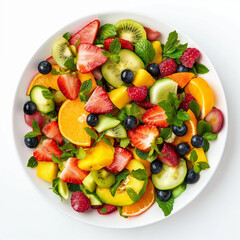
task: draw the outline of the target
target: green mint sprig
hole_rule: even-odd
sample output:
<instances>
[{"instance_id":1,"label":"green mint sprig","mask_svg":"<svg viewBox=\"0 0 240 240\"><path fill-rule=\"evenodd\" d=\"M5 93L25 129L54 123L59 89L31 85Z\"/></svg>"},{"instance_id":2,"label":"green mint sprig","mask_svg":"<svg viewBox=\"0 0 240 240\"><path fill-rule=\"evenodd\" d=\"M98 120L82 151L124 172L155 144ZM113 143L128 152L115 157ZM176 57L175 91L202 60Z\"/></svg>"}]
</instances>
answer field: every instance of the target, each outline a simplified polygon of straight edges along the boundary
<instances>
[{"instance_id":1,"label":"green mint sprig","mask_svg":"<svg viewBox=\"0 0 240 240\"><path fill-rule=\"evenodd\" d=\"M60 178L58 177L54 179L52 183L52 189L54 193L58 195L61 199L62 201L62 197L61 194L60 194L58 189L58 185L60 181Z\"/></svg>"},{"instance_id":2,"label":"green mint sprig","mask_svg":"<svg viewBox=\"0 0 240 240\"><path fill-rule=\"evenodd\" d=\"M32 138L36 137L40 135L42 135L40 128L38 124L34 119L32 122L32 125L33 131L28 132L24 137L27 138Z\"/></svg>"},{"instance_id":3,"label":"green mint sprig","mask_svg":"<svg viewBox=\"0 0 240 240\"><path fill-rule=\"evenodd\" d=\"M100 44L104 44L105 39L107 39L107 38L116 36L117 34L115 27L113 24L106 24L102 26L101 26L98 32L96 39L94 43L96 45Z\"/></svg>"},{"instance_id":4,"label":"green mint sprig","mask_svg":"<svg viewBox=\"0 0 240 240\"><path fill-rule=\"evenodd\" d=\"M89 94L92 88L92 79L91 79L84 81L81 85L80 89L80 93L78 95L80 99L80 101L85 103L88 99L89 98L88 94Z\"/></svg>"},{"instance_id":5,"label":"green mint sprig","mask_svg":"<svg viewBox=\"0 0 240 240\"><path fill-rule=\"evenodd\" d=\"M72 57L68 58L64 63L64 67L65 65L66 69L74 71L77 70L77 66L76 65L77 61L75 57Z\"/></svg>"},{"instance_id":6,"label":"green mint sprig","mask_svg":"<svg viewBox=\"0 0 240 240\"><path fill-rule=\"evenodd\" d=\"M196 173L200 173L202 169L203 170L210 168L209 164L207 162L199 161L197 163L198 157L198 156L195 150L192 150L190 155L189 162L190 160L193 164L193 169Z\"/></svg>"},{"instance_id":7,"label":"green mint sprig","mask_svg":"<svg viewBox=\"0 0 240 240\"><path fill-rule=\"evenodd\" d=\"M70 33L68 32L66 32L63 36L68 42L70 38Z\"/></svg>"},{"instance_id":8,"label":"green mint sprig","mask_svg":"<svg viewBox=\"0 0 240 240\"><path fill-rule=\"evenodd\" d=\"M167 216L172 212L174 203L174 198L172 197L167 201L166 202L162 201L160 201L157 197L156 195L155 199L158 205L162 210L164 214L164 216Z\"/></svg>"},{"instance_id":9,"label":"green mint sprig","mask_svg":"<svg viewBox=\"0 0 240 240\"><path fill-rule=\"evenodd\" d=\"M27 167L34 168L38 166L38 163L34 156L31 156L28 161L27 166Z\"/></svg>"},{"instance_id":10,"label":"green mint sprig","mask_svg":"<svg viewBox=\"0 0 240 240\"><path fill-rule=\"evenodd\" d=\"M63 75L71 72L69 71L71 70L63 71L58 71L54 68L52 68L51 73L53 75Z\"/></svg>"},{"instance_id":11,"label":"green mint sprig","mask_svg":"<svg viewBox=\"0 0 240 240\"><path fill-rule=\"evenodd\" d=\"M131 171L131 175L135 178L140 181L144 181L144 180L148 179L147 173L145 169L136 169L138 170L133 170Z\"/></svg>"},{"instance_id":12,"label":"green mint sprig","mask_svg":"<svg viewBox=\"0 0 240 240\"><path fill-rule=\"evenodd\" d=\"M103 207L100 211L100 213L105 214L107 211L107 207Z\"/></svg>"},{"instance_id":13,"label":"green mint sprig","mask_svg":"<svg viewBox=\"0 0 240 240\"><path fill-rule=\"evenodd\" d=\"M163 128L160 133L160 137L165 141L169 139L172 135L172 131L170 127L165 127L167 128Z\"/></svg>"},{"instance_id":14,"label":"green mint sprig","mask_svg":"<svg viewBox=\"0 0 240 240\"><path fill-rule=\"evenodd\" d=\"M190 71L196 75L197 74L204 74L209 72L209 69L204 65L197 62L196 62L190 70Z\"/></svg>"},{"instance_id":15,"label":"green mint sprig","mask_svg":"<svg viewBox=\"0 0 240 240\"><path fill-rule=\"evenodd\" d=\"M48 89L49 90L44 90L43 89L42 94L45 99L53 99L53 95L51 91Z\"/></svg>"},{"instance_id":16,"label":"green mint sprig","mask_svg":"<svg viewBox=\"0 0 240 240\"><path fill-rule=\"evenodd\" d=\"M146 39L145 39L141 38L143 39L138 40L135 45L135 52L143 61L146 66L148 63L152 62L155 57L155 50L152 45L151 42Z\"/></svg>"},{"instance_id":17,"label":"green mint sprig","mask_svg":"<svg viewBox=\"0 0 240 240\"><path fill-rule=\"evenodd\" d=\"M108 58L113 60L114 62L118 63L120 62L120 58L119 54L121 49L121 45L118 38L116 38L110 43L109 50L110 51L102 51L102 54Z\"/></svg>"}]
</instances>

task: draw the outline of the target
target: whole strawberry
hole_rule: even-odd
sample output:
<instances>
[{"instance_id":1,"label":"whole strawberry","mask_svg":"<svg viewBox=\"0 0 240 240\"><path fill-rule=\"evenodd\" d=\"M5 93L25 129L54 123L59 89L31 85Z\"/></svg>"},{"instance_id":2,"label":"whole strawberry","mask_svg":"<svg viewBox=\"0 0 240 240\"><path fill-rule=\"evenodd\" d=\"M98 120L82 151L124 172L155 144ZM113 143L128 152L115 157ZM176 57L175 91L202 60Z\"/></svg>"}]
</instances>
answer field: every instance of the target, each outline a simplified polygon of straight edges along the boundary
<instances>
[{"instance_id":1,"label":"whole strawberry","mask_svg":"<svg viewBox=\"0 0 240 240\"><path fill-rule=\"evenodd\" d=\"M185 67L192 68L194 63L195 63L196 59L200 56L200 51L195 48L187 48L183 53L179 60L181 61L181 62Z\"/></svg>"},{"instance_id":2,"label":"whole strawberry","mask_svg":"<svg viewBox=\"0 0 240 240\"><path fill-rule=\"evenodd\" d=\"M166 59L159 64L159 67L161 75L165 77L166 76L170 75L176 72L177 68L177 64L176 63L173 59L169 58Z\"/></svg>"},{"instance_id":3,"label":"whole strawberry","mask_svg":"<svg viewBox=\"0 0 240 240\"><path fill-rule=\"evenodd\" d=\"M88 210L89 209L91 204L89 198L86 197L83 193L79 192L74 192L71 197L71 205L74 210L78 212L84 212Z\"/></svg>"}]
</instances>

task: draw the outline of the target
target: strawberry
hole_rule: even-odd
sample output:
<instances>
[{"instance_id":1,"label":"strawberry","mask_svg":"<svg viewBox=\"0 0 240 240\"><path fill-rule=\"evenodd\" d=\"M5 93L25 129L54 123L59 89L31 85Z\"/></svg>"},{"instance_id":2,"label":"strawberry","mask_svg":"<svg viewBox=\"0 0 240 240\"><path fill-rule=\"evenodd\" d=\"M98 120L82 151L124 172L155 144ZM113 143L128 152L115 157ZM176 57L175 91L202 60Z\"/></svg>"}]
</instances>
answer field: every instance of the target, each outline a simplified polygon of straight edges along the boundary
<instances>
[{"instance_id":1,"label":"strawberry","mask_svg":"<svg viewBox=\"0 0 240 240\"><path fill-rule=\"evenodd\" d=\"M112 205L108 204L104 204L102 207L97 210L99 214L103 215L107 215L117 210L117 206Z\"/></svg>"},{"instance_id":2,"label":"strawberry","mask_svg":"<svg viewBox=\"0 0 240 240\"><path fill-rule=\"evenodd\" d=\"M161 34L161 33L157 31L147 27L144 27L145 30L147 35L147 39L150 41L153 41L157 39Z\"/></svg>"},{"instance_id":3,"label":"strawberry","mask_svg":"<svg viewBox=\"0 0 240 240\"><path fill-rule=\"evenodd\" d=\"M91 22L76 33L70 38L69 42L71 45L75 45L80 38L80 43L88 43L93 44L94 41L96 37L96 35L98 31L100 23L99 20L95 20Z\"/></svg>"},{"instance_id":4,"label":"strawberry","mask_svg":"<svg viewBox=\"0 0 240 240\"><path fill-rule=\"evenodd\" d=\"M46 161L51 162L52 160L52 155L53 153L56 157L60 158L62 154L62 152L59 148L57 144L54 140L50 139L44 139L42 143L33 153L33 154L37 161Z\"/></svg>"},{"instance_id":5,"label":"strawberry","mask_svg":"<svg viewBox=\"0 0 240 240\"><path fill-rule=\"evenodd\" d=\"M178 154L177 154L174 146L169 143L164 142L163 149L162 147L161 153L165 155L166 156L162 156L158 155L158 159L162 162L171 167L177 167L179 163L179 159Z\"/></svg>"},{"instance_id":6,"label":"strawberry","mask_svg":"<svg viewBox=\"0 0 240 240\"><path fill-rule=\"evenodd\" d=\"M90 113L109 113L112 109L113 111L113 105L106 91L100 86L98 86L94 91L91 96L86 103L84 107L85 110Z\"/></svg>"},{"instance_id":7,"label":"strawberry","mask_svg":"<svg viewBox=\"0 0 240 240\"><path fill-rule=\"evenodd\" d=\"M66 165L59 177L64 182L66 182L76 184L82 184L82 182L86 176L87 176L89 172L86 171L79 168L78 165L78 161L80 161L76 158L69 158L67 161Z\"/></svg>"},{"instance_id":8,"label":"strawberry","mask_svg":"<svg viewBox=\"0 0 240 240\"><path fill-rule=\"evenodd\" d=\"M135 101L136 104L141 107L145 109L148 109L153 107L154 105L148 100L146 99L140 102L138 101Z\"/></svg>"},{"instance_id":9,"label":"strawberry","mask_svg":"<svg viewBox=\"0 0 240 240\"><path fill-rule=\"evenodd\" d=\"M73 100L77 98L80 91L81 82L80 81L77 76L78 75L72 74L63 74L65 75L60 75L57 81L60 91L62 92L65 97L71 100Z\"/></svg>"},{"instance_id":10,"label":"strawberry","mask_svg":"<svg viewBox=\"0 0 240 240\"><path fill-rule=\"evenodd\" d=\"M123 39L119 39L120 45L121 43L121 48L126 49L130 49L128 50L134 51L134 48L132 44L130 44L132 43L128 41ZM109 51L109 47L111 43L115 38L107 38L104 42L104 49L108 51Z\"/></svg>"},{"instance_id":11,"label":"strawberry","mask_svg":"<svg viewBox=\"0 0 240 240\"><path fill-rule=\"evenodd\" d=\"M148 109L145 113L142 118L143 122L150 125L154 125L154 126L163 128L168 127L168 124L166 120L167 118L165 112L159 105L156 105L150 109Z\"/></svg>"},{"instance_id":12,"label":"strawberry","mask_svg":"<svg viewBox=\"0 0 240 240\"><path fill-rule=\"evenodd\" d=\"M45 60L47 61L52 65L57 65L56 61L54 60L52 56L51 56Z\"/></svg>"},{"instance_id":13,"label":"strawberry","mask_svg":"<svg viewBox=\"0 0 240 240\"><path fill-rule=\"evenodd\" d=\"M82 73L86 73L91 72L91 71L105 63L108 59L108 58L103 55L102 52L103 50L98 47L91 44L84 43L86 44L81 44L78 46L77 53L78 51L77 58L77 67L78 71Z\"/></svg>"},{"instance_id":14,"label":"strawberry","mask_svg":"<svg viewBox=\"0 0 240 240\"><path fill-rule=\"evenodd\" d=\"M54 121L51 122L45 125L43 129L42 130L42 131L47 137L52 139L56 141L57 143L61 145L64 141L59 129L58 123Z\"/></svg>"},{"instance_id":15,"label":"strawberry","mask_svg":"<svg viewBox=\"0 0 240 240\"><path fill-rule=\"evenodd\" d=\"M127 88L128 96L129 96L131 100L135 101L139 101L140 102L144 100L147 96L148 90L147 86L143 85L145 86L137 87L135 86Z\"/></svg>"},{"instance_id":16,"label":"strawberry","mask_svg":"<svg viewBox=\"0 0 240 240\"><path fill-rule=\"evenodd\" d=\"M135 128L136 129L130 130L128 132L128 136L133 144L134 144L136 148L145 152L149 152L151 148L151 143L153 143L155 139L155 138L159 137L159 132L156 126L146 125L141 125Z\"/></svg>"},{"instance_id":17,"label":"strawberry","mask_svg":"<svg viewBox=\"0 0 240 240\"><path fill-rule=\"evenodd\" d=\"M114 159L111 165L110 165L106 168L107 170L116 174L122 171L130 160L134 158L133 157L132 153L121 147L117 147L115 148Z\"/></svg>"}]
</instances>

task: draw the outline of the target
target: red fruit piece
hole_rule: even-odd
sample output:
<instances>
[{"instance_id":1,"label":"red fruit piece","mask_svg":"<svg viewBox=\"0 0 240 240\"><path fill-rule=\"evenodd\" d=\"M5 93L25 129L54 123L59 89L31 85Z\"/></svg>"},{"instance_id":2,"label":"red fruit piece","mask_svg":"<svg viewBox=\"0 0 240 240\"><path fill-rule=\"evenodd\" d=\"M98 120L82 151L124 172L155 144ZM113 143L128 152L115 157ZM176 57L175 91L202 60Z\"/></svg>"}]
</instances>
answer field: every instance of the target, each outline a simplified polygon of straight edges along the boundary
<instances>
[{"instance_id":1,"label":"red fruit piece","mask_svg":"<svg viewBox=\"0 0 240 240\"><path fill-rule=\"evenodd\" d=\"M98 67L92 71L92 73L95 79L99 81L103 78L100 67Z\"/></svg>"},{"instance_id":2,"label":"red fruit piece","mask_svg":"<svg viewBox=\"0 0 240 240\"><path fill-rule=\"evenodd\" d=\"M177 167L179 164L179 158L177 154L174 146L168 143L164 142L163 149L162 147L161 153L165 155L166 156L162 156L158 155L158 159L165 164L171 167Z\"/></svg>"},{"instance_id":3,"label":"red fruit piece","mask_svg":"<svg viewBox=\"0 0 240 240\"><path fill-rule=\"evenodd\" d=\"M98 86L94 91L91 96L86 103L84 107L85 110L90 113L109 113L112 109L113 111L113 105L106 91L100 86Z\"/></svg>"},{"instance_id":4,"label":"red fruit piece","mask_svg":"<svg viewBox=\"0 0 240 240\"><path fill-rule=\"evenodd\" d=\"M224 118L222 113L221 110L217 109L218 108L213 108L210 112L205 118L204 120L211 125L211 129L212 133L218 133L221 129L223 125Z\"/></svg>"},{"instance_id":5,"label":"red fruit piece","mask_svg":"<svg viewBox=\"0 0 240 240\"><path fill-rule=\"evenodd\" d=\"M56 157L60 158L62 154L62 152L59 148L57 144L54 140L50 139L44 139L42 143L33 153L33 154L37 161L45 161L52 162L52 155L53 153Z\"/></svg>"},{"instance_id":6,"label":"red fruit piece","mask_svg":"<svg viewBox=\"0 0 240 240\"><path fill-rule=\"evenodd\" d=\"M26 123L31 127L32 127L32 121L35 120L38 124L40 128L40 129L44 126L45 122L45 119L39 111L36 111L34 114L30 115L24 114L24 118Z\"/></svg>"},{"instance_id":7,"label":"red fruit piece","mask_svg":"<svg viewBox=\"0 0 240 240\"><path fill-rule=\"evenodd\" d=\"M87 197L81 192L74 192L71 197L71 205L74 210L78 212L84 212L88 210L90 208L91 204L91 203L88 197Z\"/></svg>"},{"instance_id":8,"label":"red fruit piece","mask_svg":"<svg viewBox=\"0 0 240 240\"><path fill-rule=\"evenodd\" d=\"M76 158L69 158L67 161L66 165L59 177L64 182L66 182L76 184L82 184L82 182L84 179L84 178L90 173L86 171L79 168L78 165L78 161L80 161Z\"/></svg>"},{"instance_id":9,"label":"red fruit piece","mask_svg":"<svg viewBox=\"0 0 240 240\"><path fill-rule=\"evenodd\" d=\"M134 51L134 48L132 44L128 41L123 39L119 39L120 45L121 43L121 48L126 49L130 49L128 50ZM111 43L115 38L107 38L104 42L104 49L108 51L109 51L109 47Z\"/></svg>"},{"instance_id":10,"label":"red fruit piece","mask_svg":"<svg viewBox=\"0 0 240 240\"><path fill-rule=\"evenodd\" d=\"M81 82L80 81L77 76L78 75L72 74L65 74L60 76L59 77L57 81L58 85L58 86L60 90L66 98L71 99L69 100L74 100L77 98L80 91Z\"/></svg>"},{"instance_id":11,"label":"red fruit piece","mask_svg":"<svg viewBox=\"0 0 240 240\"><path fill-rule=\"evenodd\" d=\"M54 60L52 56L51 56L45 60L47 61L52 65L57 65L56 61Z\"/></svg>"},{"instance_id":12,"label":"red fruit piece","mask_svg":"<svg viewBox=\"0 0 240 240\"><path fill-rule=\"evenodd\" d=\"M96 37L96 35L98 31L100 23L99 20L93 20L95 21L91 22L76 33L70 38L69 42L71 45L75 45L80 38L80 43L88 43L93 44L94 41Z\"/></svg>"},{"instance_id":13,"label":"red fruit piece","mask_svg":"<svg viewBox=\"0 0 240 240\"><path fill-rule=\"evenodd\" d=\"M97 210L99 214L103 215L107 215L117 210L117 206L106 204L105 203L102 207Z\"/></svg>"},{"instance_id":14,"label":"red fruit piece","mask_svg":"<svg viewBox=\"0 0 240 240\"><path fill-rule=\"evenodd\" d=\"M142 118L143 122L150 125L154 125L154 126L163 128L168 127L168 125L167 120L166 122L167 117L164 110L158 105L157 105L152 108L147 110L143 116Z\"/></svg>"},{"instance_id":15,"label":"red fruit piece","mask_svg":"<svg viewBox=\"0 0 240 240\"><path fill-rule=\"evenodd\" d=\"M186 111L190 108L189 107L191 100L197 101L196 100L190 93L185 93L185 97L183 102L180 104L180 108L181 108L185 111ZM180 94L179 93L178 98L180 98Z\"/></svg>"},{"instance_id":16,"label":"red fruit piece","mask_svg":"<svg viewBox=\"0 0 240 240\"><path fill-rule=\"evenodd\" d=\"M43 127L42 131L47 137L52 139L56 141L57 143L61 145L64 141L59 129L58 123L54 121L51 122L44 126L44 129Z\"/></svg>"},{"instance_id":17,"label":"red fruit piece","mask_svg":"<svg viewBox=\"0 0 240 240\"><path fill-rule=\"evenodd\" d=\"M185 67L192 68L194 63L195 63L196 59L200 56L200 51L195 48L187 48L183 53L179 60L181 61L181 62Z\"/></svg>"},{"instance_id":18,"label":"red fruit piece","mask_svg":"<svg viewBox=\"0 0 240 240\"><path fill-rule=\"evenodd\" d=\"M159 64L160 71L161 75L165 76L164 77L172 74L176 72L177 68L177 64L176 63L173 59L169 58L166 59Z\"/></svg>"},{"instance_id":19,"label":"red fruit piece","mask_svg":"<svg viewBox=\"0 0 240 240\"><path fill-rule=\"evenodd\" d=\"M116 174L122 171L131 159L133 159L133 157L132 153L125 149L121 147L117 147L115 148L114 159L111 165L110 165L106 168L107 170Z\"/></svg>"},{"instance_id":20,"label":"red fruit piece","mask_svg":"<svg viewBox=\"0 0 240 240\"><path fill-rule=\"evenodd\" d=\"M129 96L131 100L135 101L139 101L140 102L144 100L147 96L148 90L147 86L143 86L139 87L134 86L132 87L127 88L128 96Z\"/></svg>"},{"instance_id":21,"label":"red fruit piece","mask_svg":"<svg viewBox=\"0 0 240 240\"><path fill-rule=\"evenodd\" d=\"M151 142L152 144L155 140L155 138L159 137L159 132L156 126L146 125L141 125L135 128L136 129L130 130L128 132L128 136L135 147L145 152L149 152L151 148Z\"/></svg>"},{"instance_id":22,"label":"red fruit piece","mask_svg":"<svg viewBox=\"0 0 240 240\"><path fill-rule=\"evenodd\" d=\"M137 105L145 109L148 109L153 107L154 105L149 101L145 99L145 100L140 102L136 101L135 102Z\"/></svg>"},{"instance_id":23,"label":"red fruit piece","mask_svg":"<svg viewBox=\"0 0 240 240\"><path fill-rule=\"evenodd\" d=\"M77 63L77 67L78 71L82 73L86 73L91 72L91 71L105 63L108 59L108 58L103 55L102 52L103 50L98 47L91 44L84 43L86 44L80 44L78 47Z\"/></svg>"},{"instance_id":24,"label":"red fruit piece","mask_svg":"<svg viewBox=\"0 0 240 240\"><path fill-rule=\"evenodd\" d=\"M157 39L161 34L161 33L157 31L147 27L144 27L145 30L147 35L147 39L150 41L153 41Z\"/></svg>"}]
</instances>

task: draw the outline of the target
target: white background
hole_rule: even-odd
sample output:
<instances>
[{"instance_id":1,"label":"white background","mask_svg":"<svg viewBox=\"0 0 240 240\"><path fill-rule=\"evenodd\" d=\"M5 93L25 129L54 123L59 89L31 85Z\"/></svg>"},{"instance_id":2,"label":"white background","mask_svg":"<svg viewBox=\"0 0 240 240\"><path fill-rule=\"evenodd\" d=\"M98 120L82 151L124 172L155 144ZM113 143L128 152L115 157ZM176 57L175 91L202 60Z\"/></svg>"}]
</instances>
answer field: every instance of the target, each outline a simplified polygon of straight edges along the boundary
<instances>
[{"instance_id":1,"label":"white background","mask_svg":"<svg viewBox=\"0 0 240 240\"><path fill-rule=\"evenodd\" d=\"M1 4L0 9L1 24L0 33L0 110L0 210L0 240L57 239L122 239L182 239L186 240L211 239L240 239L239 225L240 205L240 173L240 148L239 143L240 93L240 69L239 64L240 48L239 44L240 34L240 1L236 0L217 1L203 0L199 1L183 0L176 0L157 1L152 0L90 1L78 1L49 0L33 1L19 0L14 1L0 0ZM11 133L11 113L14 94L19 79L27 63L33 54L44 41L56 31L76 19L101 11L124 10L129 10L149 13L175 26L187 34L198 44L202 47L212 61L221 79L228 102L229 112L229 133L225 152L219 167L213 178L203 192L189 205L183 210L171 217L161 222L145 227L129 230L123 230L105 229L82 224L71 219L59 212L42 197L30 182L21 167L17 155L11 150L14 148Z\"/></svg>"}]
</instances>

